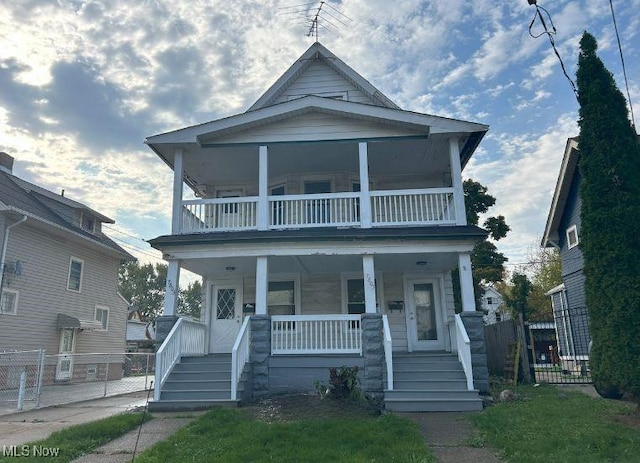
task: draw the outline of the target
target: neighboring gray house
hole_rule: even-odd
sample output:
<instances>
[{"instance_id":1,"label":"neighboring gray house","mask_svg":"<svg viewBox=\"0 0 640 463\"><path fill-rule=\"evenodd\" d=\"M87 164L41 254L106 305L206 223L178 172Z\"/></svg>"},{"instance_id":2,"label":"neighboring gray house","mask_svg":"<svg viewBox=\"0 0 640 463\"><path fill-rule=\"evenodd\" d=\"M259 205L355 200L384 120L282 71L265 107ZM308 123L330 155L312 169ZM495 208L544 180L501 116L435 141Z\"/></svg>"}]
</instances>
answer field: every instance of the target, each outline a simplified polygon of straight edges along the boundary
<instances>
[{"instance_id":1,"label":"neighboring gray house","mask_svg":"<svg viewBox=\"0 0 640 463\"><path fill-rule=\"evenodd\" d=\"M484 293L481 299L481 309L484 314L484 323L487 325L498 323L502 321L511 319L511 313L507 310L503 310L503 297L494 287L486 285L484 287Z\"/></svg>"},{"instance_id":2,"label":"neighboring gray house","mask_svg":"<svg viewBox=\"0 0 640 463\"><path fill-rule=\"evenodd\" d=\"M567 142L562 163L543 237L542 247L556 247L560 251L562 270L562 284L549 290L547 294L551 297L555 324L558 353L564 369L572 371L581 371L588 360L590 339L588 318L585 299L585 277L583 271L583 257L580 249L581 215L580 183L581 177L578 166L580 157L577 138L570 138Z\"/></svg>"},{"instance_id":3,"label":"neighboring gray house","mask_svg":"<svg viewBox=\"0 0 640 463\"><path fill-rule=\"evenodd\" d=\"M475 308L470 256L474 246L487 232L466 222L461 172L488 130L487 125L403 110L321 44L314 44L244 113L146 138L147 145L174 171L172 233L150 240L169 263L164 317L158 319L157 334L162 343L156 362L155 403L179 407L203 406L252 394L254 398L277 392L313 390L314 380L328 381L328 367L354 364L361 369L363 391L383 399L388 408L399 410L469 410L482 408L478 393L488 388L482 313ZM202 324L175 317L178 285L181 268L202 276L205 293ZM460 270L463 314L455 315L451 270ZM183 198L184 183L195 193L196 199Z\"/></svg>"},{"instance_id":4,"label":"neighboring gray house","mask_svg":"<svg viewBox=\"0 0 640 463\"><path fill-rule=\"evenodd\" d=\"M44 349L47 355L61 354L57 359L52 358L45 368L45 382L85 379L98 374L99 361L89 357L76 359L69 354L92 353L123 353L125 348L125 334L128 303L117 293L119 264L134 258L102 232L102 223L115 223L110 219L82 204L32 184L12 175L13 158L5 153L0 153L0 244L1 248L0 313L0 351L33 350ZM109 376L118 375L117 369L112 369Z\"/></svg>"}]
</instances>

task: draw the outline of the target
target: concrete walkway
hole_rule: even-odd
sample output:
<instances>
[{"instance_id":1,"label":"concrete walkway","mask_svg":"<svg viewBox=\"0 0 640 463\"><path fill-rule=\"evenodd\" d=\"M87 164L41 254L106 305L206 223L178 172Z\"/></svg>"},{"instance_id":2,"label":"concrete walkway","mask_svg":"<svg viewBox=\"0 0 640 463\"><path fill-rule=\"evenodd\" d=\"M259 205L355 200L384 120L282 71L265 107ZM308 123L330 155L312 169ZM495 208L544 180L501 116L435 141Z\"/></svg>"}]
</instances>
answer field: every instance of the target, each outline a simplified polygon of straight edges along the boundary
<instances>
[{"instance_id":1,"label":"concrete walkway","mask_svg":"<svg viewBox=\"0 0 640 463\"><path fill-rule=\"evenodd\" d=\"M499 463L503 462L491 449L484 447L476 447L472 444L477 441L477 432L469 422L468 417L471 412L431 412L427 413L397 413L417 423L428 447L432 450L439 463Z\"/></svg>"}]
</instances>

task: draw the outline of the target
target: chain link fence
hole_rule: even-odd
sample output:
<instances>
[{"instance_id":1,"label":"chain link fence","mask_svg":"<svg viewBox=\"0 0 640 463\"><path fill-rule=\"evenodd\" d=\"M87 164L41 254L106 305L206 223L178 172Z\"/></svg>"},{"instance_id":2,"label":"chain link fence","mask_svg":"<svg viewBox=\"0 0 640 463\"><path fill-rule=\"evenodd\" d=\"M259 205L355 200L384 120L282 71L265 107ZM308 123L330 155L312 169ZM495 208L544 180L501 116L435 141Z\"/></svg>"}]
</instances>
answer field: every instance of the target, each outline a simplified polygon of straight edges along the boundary
<instances>
[{"instance_id":1,"label":"chain link fence","mask_svg":"<svg viewBox=\"0 0 640 463\"><path fill-rule=\"evenodd\" d=\"M6 410L12 406L21 411L25 405L31 408L63 404L139 391L150 391L153 387L155 368L155 353L105 353L45 355L44 350L33 351L9 352L0 353L0 406Z\"/></svg>"}]
</instances>

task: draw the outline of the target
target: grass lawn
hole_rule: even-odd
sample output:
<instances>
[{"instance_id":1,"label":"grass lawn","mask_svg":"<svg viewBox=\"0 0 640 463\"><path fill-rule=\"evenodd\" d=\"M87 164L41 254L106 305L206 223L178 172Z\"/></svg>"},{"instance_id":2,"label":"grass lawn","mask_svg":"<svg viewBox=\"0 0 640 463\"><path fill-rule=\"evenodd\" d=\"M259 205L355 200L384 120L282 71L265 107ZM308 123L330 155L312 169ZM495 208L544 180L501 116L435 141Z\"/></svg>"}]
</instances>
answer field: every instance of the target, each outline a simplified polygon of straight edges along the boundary
<instances>
[{"instance_id":1,"label":"grass lawn","mask_svg":"<svg viewBox=\"0 0 640 463\"><path fill-rule=\"evenodd\" d=\"M202 416L167 440L157 444L136 458L136 463L167 462L177 463L184 462L319 462L401 462L426 463L435 461L431 453L426 447L417 426L408 420L392 415L376 416L356 410L351 406L345 405L343 410L332 410L321 412L313 406L302 407L292 416L293 407L284 410L273 404L260 410L217 408Z\"/></svg>"},{"instance_id":2,"label":"grass lawn","mask_svg":"<svg viewBox=\"0 0 640 463\"><path fill-rule=\"evenodd\" d=\"M516 389L517 400L493 406L470 418L480 431L482 441L498 451L509 462L527 463L570 462L582 463L623 462L640 462L640 417L632 415L632 409L624 404L602 399L595 399L578 392L572 392L549 385L537 387L523 386Z\"/></svg>"},{"instance_id":3,"label":"grass lawn","mask_svg":"<svg viewBox=\"0 0 640 463\"><path fill-rule=\"evenodd\" d=\"M97 421L73 426L53 433L46 439L25 444L29 454L18 458L10 456L3 457L0 452L0 463L18 461L41 462L57 463L69 462L118 437L137 427L140 423L142 418L141 413L123 413ZM41 449L51 449L50 451L44 450L48 455L35 456L33 451L34 447ZM23 446L18 444L17 449L18 455L22 452ZM147 413L144 420L151 419Z\"/></svg>"}]
</instances>

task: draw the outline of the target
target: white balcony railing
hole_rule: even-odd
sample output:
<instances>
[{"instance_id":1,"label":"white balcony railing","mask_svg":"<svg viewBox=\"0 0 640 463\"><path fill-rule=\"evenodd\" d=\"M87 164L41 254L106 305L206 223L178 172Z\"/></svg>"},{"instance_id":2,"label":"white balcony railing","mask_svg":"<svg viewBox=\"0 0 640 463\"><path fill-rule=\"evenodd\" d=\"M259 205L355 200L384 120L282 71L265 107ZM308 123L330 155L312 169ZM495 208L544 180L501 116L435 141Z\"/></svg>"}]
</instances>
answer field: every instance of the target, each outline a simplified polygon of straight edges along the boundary
<instances>
[{"instance_id":1,"label":"white balcony railing","mask_svg":"<svg viewBox=\"0 0 640 463\"><path fill-rule=\"evenodd\" d=\"M361 212L360 193L329 193L323 194L269 196L265 221L268 229L289 229L319 227L350 227L365 226ZM429 189L371 191L369 198L371 205L371 226L378 227L399 225L403 226L418 225L452 225L456 223L456 215L453 198L453 188L435 188ZM183 214L182 233L192 233L224 231L254 230L258 228L258 197L239 197L235 198L188 200L183 201Z\"/></svg>"},{"instance_id":2,"label":"white balcony railing","mask_svg":"<svg viewBox=\"0 0 640 463\"><path fill-rule=\"evenodd\" d=\"M362 340L361 315L325 315L271 316L271 355L286 354L362 354Z\"/></svg>"},{"instance_id":3,"label":"white balcony railing","mask_svg":"<svg viewBox=\"0 0 640 463\"><path fill-rule=\"evenodd\" d=\"M333 193L329 194L298 195L280 196L270 196L269 201L271 216L270 224L272 228L294 228L328 226L352 226L360 224L359 200L359 193Z\"/></svg>"},{"instance_id":4,"label":"white balcony railing","mask_svg":"<svg viewBox=\"0 0 640 463\"><path fill-rule=\"evenodd\" d=\"M180 360L183 355L205 355L206 325L201 323L183 318L179 318L174 325L166 338L156 353L156 361L154 393L154 400L159 401L161 389L173 368Z\"/></svg>"},{"instance_id":5,"label":"white balcony railing","mask_svg":"<svg viewBox=\"0 0 640 463\"><path fill-rule=\"evenodd\" d=\"M213 231L227 231L257 229L257 197L237 197L233 198L188 200L183 201L183 220L182 233L193 233Z\"/></svg>"},{"instance_id":6,"label":"white balcony railing","mask_svg":"<svg viewBox=\"0 0 640 463\"><path fill-rule=\"evenodd\" d=\"M453 188L440 188L436 189L424 190L378 191L371 191L372 203L373 226L423 224L455 224L456 217L453 205Z\"/></svg>"}]
</instances>

